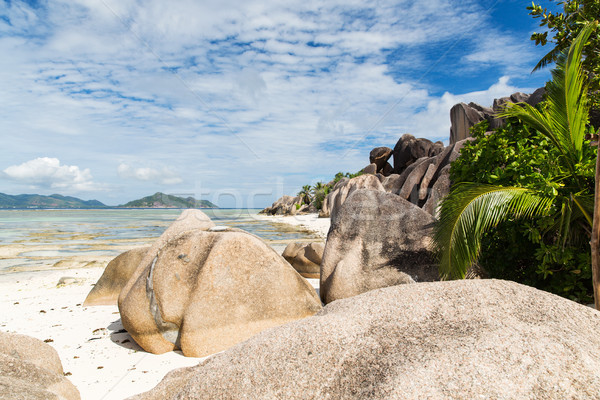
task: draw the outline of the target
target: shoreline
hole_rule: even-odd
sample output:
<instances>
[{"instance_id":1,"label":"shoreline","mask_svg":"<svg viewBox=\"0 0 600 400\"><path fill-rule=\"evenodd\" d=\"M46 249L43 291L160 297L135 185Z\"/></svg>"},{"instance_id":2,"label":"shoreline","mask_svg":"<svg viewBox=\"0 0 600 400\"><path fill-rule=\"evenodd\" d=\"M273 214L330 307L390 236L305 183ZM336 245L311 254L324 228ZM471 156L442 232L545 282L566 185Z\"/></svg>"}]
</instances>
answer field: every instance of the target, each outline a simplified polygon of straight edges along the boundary
<instances>
[{"instance_id":1,"label":"shoreline","mask_svg":"<svg viewBox=\"0 0 600 400\"><path fill-rule=\"evenodd\" d=\"M82 399L89 400L123 399L153 389L166 374L174 369L196 365L204 359L183 356L179 350L159 355L148 353L141 349L123 328L117 306L82 306L84 299L102 274L110 257L97 255L85 256L85 262L93 261L93 265L83 265L84 261L74 254L74 260L66 259L59 266L53 262L45 267L27 271L14 270L0 274L0 306L3 311L0 321L1 331L23 334L46 342L58 352L66 377L79 389ZM330 225L328 219L318 219L316 214L286 217L258 216L262 220L304 229L313 232L324 240ZM264 240L280 254L286 246L286 242ZM318 291L319 279L308 279L309 283ZM129 246L123 242L121 250ZM4 246L5 253L10 250ZM62 278L65 284L59 284Z\"/></svg>"},{"instance_id":2,"label":"shoreline","mask_svg":"<svg viewBox=\"0 0 600 400\"><path fill-rule=\"evenodd\" d=\"M298 227L298 226L316 234L325 241L331 224L330 218L319 218L317 213L312 213L310 214L306 214L291 216L257 214L255 218L265 221L269 221Z\"/></svg>"}]
</instances>

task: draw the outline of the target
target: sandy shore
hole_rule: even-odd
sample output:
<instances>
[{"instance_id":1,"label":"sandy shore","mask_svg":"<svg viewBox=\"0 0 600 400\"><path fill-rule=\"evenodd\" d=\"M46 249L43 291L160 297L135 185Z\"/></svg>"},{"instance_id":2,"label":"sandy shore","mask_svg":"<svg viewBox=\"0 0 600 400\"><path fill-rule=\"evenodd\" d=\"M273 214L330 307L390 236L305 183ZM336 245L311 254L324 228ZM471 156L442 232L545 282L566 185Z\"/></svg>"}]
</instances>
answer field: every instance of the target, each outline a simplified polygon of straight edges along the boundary
<instances>
[{"instance_id":1,"label":"sandy shore","mask_svg":"<svg viewBox=\"0 0 600 400\"><path fill-rule=\"evenodd\" d=\"M324 240L326 239L330 226L330 218L318 218L318 214L306 214L294 216L269 216L260 214L254 217L256 218L294 226L299 226L307 230L315 233Z\"/></svg>"},{"instance_id":2,"label":"sandy shore","mask_svg":"<svg viewBox=\"0 0 600 400\"><path fill-rule=\"evenodd\" d=\"M158 384L165 374L174 369L197 364L202 359L185 357L177 351L159 355L150 354L142 350L123 329L117 306L81 307L83 301L103 271L107 260L102 260L93 267L56 269L0 274L0 330L28 335L47 342L57 350L68 378L79 390L83 400L122 399L151 389ZM304 215L296 217L263 217L278 223L299 226L315 232L324 239L329 228L329 219L318 219L316 215ZM312 285L318 289L318 279L309 279ZM281 246L275 243L273 247L281 253ZM65 284L59 284L62 278L68 278Z\"/></svg>"}]
</instances>

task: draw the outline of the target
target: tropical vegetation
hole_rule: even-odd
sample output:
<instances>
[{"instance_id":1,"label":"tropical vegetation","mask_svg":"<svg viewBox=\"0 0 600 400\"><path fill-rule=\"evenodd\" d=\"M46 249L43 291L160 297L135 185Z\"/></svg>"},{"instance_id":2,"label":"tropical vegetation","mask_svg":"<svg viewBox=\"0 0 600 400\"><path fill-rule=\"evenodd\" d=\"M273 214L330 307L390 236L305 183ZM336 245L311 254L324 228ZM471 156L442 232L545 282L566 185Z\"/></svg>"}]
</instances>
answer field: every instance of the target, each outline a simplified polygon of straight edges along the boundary
<instances>
[{"instance_id":1,"label":"tropical vegetation","mask_svg":"<svg viewBox=\"0 0 600 400\"><path fill-rule=\"evenodd\" d=\"M600 15L600 0L565 0L556 3L562 6L562 12L553 12L547 8L533 2L531 6L527 7L532 17L540 20L540 26L550 30L540 33L536 32L531 35L531 40L542 47L553 43L554 47L535 65L534 71L547 66L556 61L562 52L569 47L573 41L579 34L585 25L598 19ZM583 46L582 53L584 58L582 63L584 71L588 74L590 105L593 120L597 123L600 119L600 35L591 35ZM551 39L547 36L551 34Z\"/></svg>"},{"instance_id":2,"label":"tropical vegetation","mask_svg":"<svg viewBox=\"0 0 600 400\"><path fill-rule=\"evenodd\" d=\"M321 210L325 199L330 192L332 191L334 186L343 178L353 178L362 175L362 171L356 172L358 173L339 172L335 175L334 179L327 183L317 182L314 186L308 185L303 186L301 191L297 195L302 197L303 204L311 205L315 207L316 210Z\"/></svg>"},{"instance_id":3,"label":"tropical vegetation","mask_svg":"<svg viewBox=\"0 0 600 400\"><path fill-rule=\"evenodd\" d=\"M525 104L508 104L500 116L507 119L507 125L491 135L485 135L486 126L479 126L474 131L475 141L464 146L460 157L452 166L453 189L440 206L440 220L436 228L436 242L440 255L440 273L446 279L463 278L470 267L477 262L493 276L522 281L579 301L589 301L592 292L589 242L593 211L595 149L585 142L585 135L594 132L586 125L590 108L587 96L587 77L582 67L582 51L597 23L592 23L583 28L569 48L556 59L557 65L547 86L547 99L538 109Z\"/></svg>"}]
</instances>

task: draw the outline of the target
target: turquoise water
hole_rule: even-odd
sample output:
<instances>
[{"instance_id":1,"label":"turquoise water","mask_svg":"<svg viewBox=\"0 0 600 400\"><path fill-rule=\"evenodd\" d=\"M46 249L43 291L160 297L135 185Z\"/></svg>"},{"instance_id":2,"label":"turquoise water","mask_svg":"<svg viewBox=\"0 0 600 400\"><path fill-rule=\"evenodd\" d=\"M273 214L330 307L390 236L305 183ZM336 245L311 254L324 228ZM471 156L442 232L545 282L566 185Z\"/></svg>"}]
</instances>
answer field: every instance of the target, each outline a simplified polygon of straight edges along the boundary
<instances>
[{"instance_id":1,"label":"turquoise water","mask_svg":"<svg viewBox=\"0 0 600 400\"><path fill-rule=\"evenodd\" d=\"M100 209L98 210L0 210L0 273L42 269L46 269L62 261L70 261L80 266L95 260L105 261L131 248L150 244L181 214L182 210L176 209ZM273 223L255 218L259 210L221 209L202 209L217 225L224 225L243 229L258 236L271 243L285 243L290 241L318 239L313 234L284 225Z\"/></svg>"}]
</instances>

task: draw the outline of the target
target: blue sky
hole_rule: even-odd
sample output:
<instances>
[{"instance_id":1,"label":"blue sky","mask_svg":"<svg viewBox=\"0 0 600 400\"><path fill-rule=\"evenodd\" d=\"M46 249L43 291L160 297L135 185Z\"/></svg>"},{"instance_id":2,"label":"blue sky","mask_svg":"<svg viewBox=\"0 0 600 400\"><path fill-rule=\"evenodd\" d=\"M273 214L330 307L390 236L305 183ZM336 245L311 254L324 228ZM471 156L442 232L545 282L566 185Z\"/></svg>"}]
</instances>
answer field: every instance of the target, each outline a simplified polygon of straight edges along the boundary
<instances>
[{"instance_id":1,"label":"blue sky","mask_svg":"<svg viewBox=\"0 0 600 400\"><path fill-rule=\"evenodd\" d=\"M31 193L72 195L115 205L159 191L207 199L223 207L264 207L283 194L295 194L302 185L329 180L338 171L356 172L368 164L368 151L377 146L393 147L403 133L447 142L450 127L449 110L455 103L473 101L489 107L493 99L518 91L531 92L549 78L548 70L531 74L531 69L547 49L536 47L528 38L538 27L526 11L527 1L425 0L421 1L309 0L272 1L112 0L4 0L0 2L0 122L0 192L11 194Z\"/></svg>"}]
</instances>

